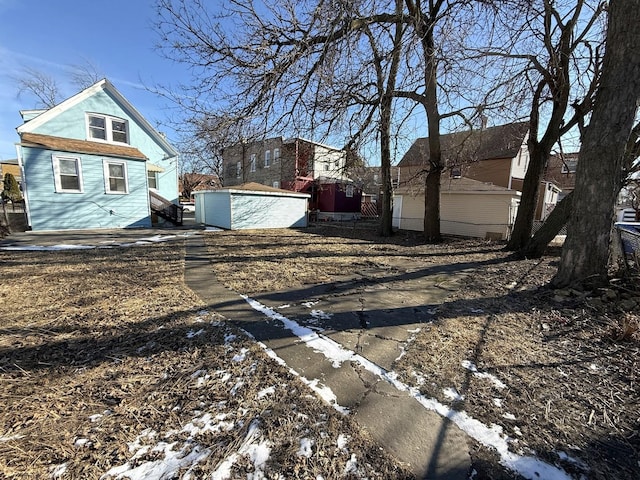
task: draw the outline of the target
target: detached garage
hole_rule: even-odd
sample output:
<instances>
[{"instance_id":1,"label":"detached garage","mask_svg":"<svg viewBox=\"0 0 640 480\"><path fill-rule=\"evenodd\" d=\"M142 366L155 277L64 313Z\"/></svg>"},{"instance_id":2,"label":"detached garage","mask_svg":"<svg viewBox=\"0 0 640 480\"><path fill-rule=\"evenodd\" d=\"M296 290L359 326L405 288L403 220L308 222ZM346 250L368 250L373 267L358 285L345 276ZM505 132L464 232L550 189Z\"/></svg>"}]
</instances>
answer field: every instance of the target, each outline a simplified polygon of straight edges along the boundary
<instances>
[{"instance_id":1,"label":"detached garage","mask_svg":"<svg viewBox=\"0 0 640 480\"><path fill-rule=\"evenodd\" d=\"M440 202L441 234L470 237L499 239L506 239L514 222L520 199L520 192L491 184L462 177L463 178L448 178L442 181ZM393 225L397 228L407 230L423 231L424 207L424 188L417 189L408 187L395 190L393 207Z\"/></svg>"},{"instance_id":2,"label":"detached garage","mask_svg":"<svg viewBox=\"0 0 640 480\"><path fill-rule=\"evenodd\" d=\"M233 230L250 229L283 228L295 228L306 227L309 223L307 217L309 194L300 193L274 188L256 183L245 184L211 191L200 191L194 192L195 200L195 219L197 223Z\"/></svg>"}]
</instances>

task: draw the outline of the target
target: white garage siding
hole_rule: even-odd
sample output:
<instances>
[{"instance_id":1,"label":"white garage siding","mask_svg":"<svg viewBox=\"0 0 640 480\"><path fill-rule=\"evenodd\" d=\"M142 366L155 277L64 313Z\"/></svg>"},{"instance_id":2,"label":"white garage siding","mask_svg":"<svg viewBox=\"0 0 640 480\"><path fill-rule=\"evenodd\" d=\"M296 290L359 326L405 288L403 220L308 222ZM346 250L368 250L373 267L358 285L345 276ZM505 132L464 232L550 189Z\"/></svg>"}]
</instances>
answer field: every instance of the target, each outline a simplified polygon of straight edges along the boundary
<instances>
[{"instance_id":1,"label":"white garage siding","mask_svg":"<svg viewBox=\"0 0 640 480\"><path fill-rule=\"evenodd\" d=\"M249 229L282 228L290 228L307 227L308 200L310 195L275 189L264 191L231 188L214 191L195 192L196 222L211 226L234 230Z\"/></svg>"},{"instance_id":2,"label":"white garage siding","mask_svg":"<svg viewBox=\"0 0 640 480\"><path fill-rule=\"evenodd\" d=\"M509 234L509 228L512 223L515 206L511 196L507 194L497 193L484 193L480 194L462 193L446 193L441 196L441 233L446 234L470 237L485 238L489 237L494 238L506 239Z\"/></svg>"},{"instance_id":3,"label":"white garage siding","mask_svg":"<svg viewBox=\"0 0 640 480\"><path fill-rule=\"evenodd\" d=\"M495 238L506 239L515 218L519 197L518 193L512 190L498 190L473 192L465 191L446 191L441 193L440 213L442 234L481 238ZM398 207L394 213L398 228L404 230L423 231L424 207L424 198L422 194L415 195L406 194L395 196Z\"/></svg>"}]
</instances>

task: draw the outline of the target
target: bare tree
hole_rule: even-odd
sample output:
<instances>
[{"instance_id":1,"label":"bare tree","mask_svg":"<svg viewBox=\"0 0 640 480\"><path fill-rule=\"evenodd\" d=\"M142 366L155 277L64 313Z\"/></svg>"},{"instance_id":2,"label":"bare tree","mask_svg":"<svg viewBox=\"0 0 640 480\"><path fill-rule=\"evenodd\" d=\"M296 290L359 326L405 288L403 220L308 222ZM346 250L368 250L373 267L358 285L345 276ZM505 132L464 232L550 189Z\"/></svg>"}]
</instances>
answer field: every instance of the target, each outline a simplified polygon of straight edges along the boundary
<instances>
[{"instance_id":1,"label":"bare tree","mask_svg":"<svg viewBox=\"0 0 640 480\"><path fill-rule=\"evenodd\" d=\"M97 65L89 59L84 58L82 63L71 65L71 83L76 86L82 89L85 89L96 83L105 77L105 76Z\"/></svg>"},{"instance_id":2,"label":"bare tree","mask_svg":"<svg viewBox=\"0 0 640 480\"><path fill-rule=\"evenodd\" d=\"M540 51L528 54L506 54L511 58L527 60L529 66L523 73L522 79L531 86L532 97L529 118L530 125L528 143L530 159L523 183L521 200L507 250L522 250L530 240L540 187L548 160L554 145L561 141L562 137L576 127L582 127L591 108L600 73L600 36L597 23L605 6L602 2L593 7L585 0L577 0L567 5L548 0L543 0L541 10L531 9L526 24L527 29L533 29L534 38L543 45Z\"/></svg>"},{"instance_id":3,"label":"bare tree","mask_svg":"<svg viewBox=\"0 0 640 480\"><path fill-rule=\"evenodd\" d=\"M480 106L466 98L452 98L455 92L464 90L461 68L454 68L450 55L460 43L457 37L471 38L479 32L466 28L477 24L475 6L481 4L472 0L423 2L410 0L395 3L394 11L387 11L387 2L320 0L314 4L301 5L285 0L262 4L259 9L250 1L229 0L211 12L201 1L159 0L157 28L161 37L160 48L168 57L188 64L196 74L193 84L174 97L192 115L206 116L214 103L231 118L247 120L266 132L276 129L310 133L314 137L326 137L343 125L361 139L375 127L380 143L385 196L381 234L390 232L390 135L404 114L393 106L398 98L405 112L413 109L416 103L425 107L430 141L430 166L426 169L425 216L425 237L431 241L440 241L439 202L440 175L444 167L439 146L441 120L459 116L467 122L464 110L477 114ZM458 82L456 88L440 88L439 79ZM448 106L448 111L442 115L439 110L440 101ZM349 147L357 144L353 137L346 140Z\"/></svg>"},{"instance_id":4,"label":"bare tree","mask_svg":"<svg viewBox=\"0 0 640 480\"><path fill-rule=\"evenodd\" d=\"M567 239L564 246L558 272L551 283L557 286L565 286L579 283L583 284L600 285L606 282L611 229L616 200L624 181L630 155L630 146L637 144L633 141L635 119L640 107L640 32L636 27L636 15L640 8L640 0L624 0L610 3L606 49L602 76L598 90L590 123L585 131L579 164L577 169L572 212L569 222Z\"/></svg>"},{"instance_id":5,"label":"bare tree","mask_svg":"<svg viewBox=\"0 0 640 480\"><path fill-rule=\"evenodd\" d=\"M54 107L62 98L62 96L59 85L53 77L36 69L25 67L20 76L14 78L18 88L18 97L28 93L36 98L36 108L43 108L48 109Z\"/></svg>"}]
</instances>

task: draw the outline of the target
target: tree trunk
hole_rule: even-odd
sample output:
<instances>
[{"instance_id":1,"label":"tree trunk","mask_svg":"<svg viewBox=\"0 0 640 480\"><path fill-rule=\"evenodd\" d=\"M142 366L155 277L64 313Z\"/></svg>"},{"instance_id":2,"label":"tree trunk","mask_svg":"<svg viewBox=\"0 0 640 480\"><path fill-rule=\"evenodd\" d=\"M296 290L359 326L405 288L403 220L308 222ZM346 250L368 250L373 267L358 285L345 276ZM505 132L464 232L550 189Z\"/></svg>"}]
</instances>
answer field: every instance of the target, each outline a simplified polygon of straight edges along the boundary
<instances>
[{"instance_id":1,"label":"tree trunk","mask_svg":"<svg viewBox=\"0 0 640 480\"><path fill-rule=\"evenodd\" d=\"M541 227L522 249L518 251L518 256L522 258L540 258L544 253L548 245L568 221L572 207L573 192L571 192L556 205Z\"/></svg>"},{"instance_id":2,"label":"tree trunk","mask_svg":"<svg viewBox=\"0 0 640 480\"><path fill-rule=\"evenodd\" d=\"M380 108L381 159L381 172L383 189L382 208L382 213L380 221L380 235L387 238L393 234L392 223L392 194L391 171L391 133L393 98L400 59L403 31L403 26L399 21L395 26L394 48L387 81L387 88L381 97ZM383 77L381 65L378 64L376 69L378 73L379 88L382 90ZM396 13L399 17L403 7L402 0L396 0Z\"/></svg>"},{"instance_id":3,"label":"tree trunk","mask_svg":"<svg viewBox=\"0 0 640 480\"><path fill-rule=\"evenodd\" d=\"M0 203L2 203L3 214L5 222L5 229L7 234L11 232L11 228L10 223L6 209L6 203L5 199L0 199Z\"/></svg>"},{"instance_id":4,"label":"tree trunk","mask_svg":"<svg viewBox=\"0 0 640 480\"><path fill-rule=\"evenodd\" d=\"M625 147L631 133L640 98L640 31L637 27L637 13L640 9L640 0L615 0L610 3L607 41L601 81L590 123L586 129L577 170L572 213L569 220L567 240L563 249L559 270L552 283L560 287L575 284L601 285L606 283L610 233L613 220L615 203L624 179Z\"/></svg>"},{"instance_id":5,"label":"tree trunk","mask_svg":"<svg viewBox=\"0 0 640 480\"><path fill-rule=\"evenodd\" d=\"M430 243L436 243L441 241L440 220L440 187L441 171L433 169L428 172L425 181L425 205L424 228L424 236L426 241Z\"/></svg>"},{"instance_id":6,"label":"tree trunk","mask_svg":"<svg viewBox=\"0 0 640 480\"><path fill-rule=\"evenodd\" d=\"M537 142L533 142L537 144L531 151L531 155L528 167L525 176L522 189L522 195L519 204L513 231L505 249L512 251L517 251L524 248L530 241L535 213L537 207L540 187L547 161L546 156Z\"/></svg>"},{"instance_id":7,"label":"tree trunk","mask_svg":"<svg viewBox=\"0 0 640 480\"><path fill-rule=\"evenodd\" d=\"M391 167L390 131L391 117L391 97L385 97L381 103L381 165L381 174L383 194L382 195L382 213L380 218L379 233L382 237L388 237L393 234L392 225L392 206L391 202L392 194L391 177L390 179Z\"/></svg>"}]
</instances>

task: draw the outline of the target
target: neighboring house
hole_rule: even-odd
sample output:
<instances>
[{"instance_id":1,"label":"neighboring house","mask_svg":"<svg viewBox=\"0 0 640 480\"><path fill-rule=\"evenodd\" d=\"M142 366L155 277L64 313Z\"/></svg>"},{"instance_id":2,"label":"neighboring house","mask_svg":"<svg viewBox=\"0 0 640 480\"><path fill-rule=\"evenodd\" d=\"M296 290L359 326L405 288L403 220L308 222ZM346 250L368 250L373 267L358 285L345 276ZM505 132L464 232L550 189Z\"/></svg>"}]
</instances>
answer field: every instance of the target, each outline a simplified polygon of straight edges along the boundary
<instances>
[{"instance_id":1,"label":"neighboring house","mask_svg":"<svg viewBox=\"0 0 640 480\"><path fill-rule=\"evenodd\" d=\"M455 195L458 201L477 202L469 205L465 211L456 208L448 212L457 217L447 217L442 213L441 228L443 233L452 233L452 228L446 227L444 222L466 224L474 227L465 230L475 236L495 236L499 233L502 238L506 238L506 233L501 226L513 223L525 175L529 164L528 139L528 122L516 123L449 134L441 135L441 146L445 169L442 175L442 196L441 201L443 205ZM417 139L399 163L399 192L424 190L424 179L429 166L429 151L428 138ZM551 180L546 179L541 183L539 200L535 216L535 220L543 220L556 205L561 189ZM511 197L499 208L494 200L498 198L505 199L505 195ZM472 181L466 185L462 180ZM446 208L441 205L441 213Z\"/></svg>"},{"instance_id":2,"label":"neighboring house","mask_svg":"<svg viewBox=\"0 0 640 480\"><path fill-rule=\"evenodd\" d=\"M520 192L500 186L462 177L454 178L446 176L442 178L440 211L441 231L444 234L500 240L508 238L510 228L514 221L520 198ZM393 206L393 226L398 229L424 231L424 185L399 187L394 193Z\"/></svg>"},{"instance_id":3,"label":"neighboring house","mask_svg":"<svg viewBox=\"0 0 640 480\"><path fill-rule=\"evenodd\" d=\"M25 196L28 222L33 230L51 230L138 227L149 227L158 216L181 223L181 211L178 207L178 153L167 141L117 90L108 80L104 79L48 110L22 111L24 123L16 129L21 139L17 147L19 164L23 174L23 192Z\"/></svg>"},{"instance_id":4,"label":"neighboring house","mask_svg":"<svg viewBox=\"0 0 640 480\"><path fill-rule=\"evenodd\" d=\"M21 171L17 159L12 159L8 160L0 161L0 181L4 180L4 176L8 173L12 174L20 186L22 182Z\"/></svg>"},{"instance_id":5,"label":"neighboring house","mask_svg":"<svg viewBox=\"0 0 640 480\"><path fill-rule=\"evenodd\" d=\"M552 182L560 188L561 192L559 196L559 200L575 189L575 178L578 159L578 153L568 153L566 154L555 154L550 156L544 175L544 179L549 182Z\"/></svg>"},{"instance_id":6,"label":"neighboring house","mask_svg":"<svg viewBox=\"0 0 640 480\"><path fill-rule=\"evenodd\" d=\"M281 137L276 137L263 140L237 144L224 150L223 154L224 186L230 186L253 182L278 188L292 189L295 184L323 176L342 180L346 179L345 171L346 163L346 152L340 149L300 138L288 139Z\"/></svg>"},{"instance_id":7,"label":"neighboring house","mask_svg":"<svg viewBox=\"0 0 640 480\"><path fill-rule=\"evenodd\" d=\"M223 187L218 175L212 174L190 173L185 173L179 177L179 193L181 198L186 201L189 201L193 199L193 192L200 191L218 189Z\"/></svg>"},{"instance_id":8,"label":"neighboring house","mask_svg":"<svg viewBox=\"0 0 640 480\"><path fill-rule=\"evenodd\" d=\"M463 177L507 188L521 191L523 181L529 162L529 156L527 144L528 136L528 121L486 128L441 135L441 148L444 162L446 166L444 175L454 178ZM400 171L400 187L424 183L424 174L429 167L429 151L428 138L424 137L416 140L398 164Z\"/></svg>"},{"instance_id":9,"label":"neighboring house","mask_svg":"<svg viewBox=\"0 0 640 480\"><path fill-rule=\"evenodd\" d=\"M361 190L346 176L347 151L300 138L285 139L280 136L258 141L237 144L226 149L223 153L224 187L229 187L249 182L253 182L272 187L311 194L310 208L319 219L333 219L352 218L360 215ZM350 200L354 195L358 201Z\"/></svg>"}]
</instances>

